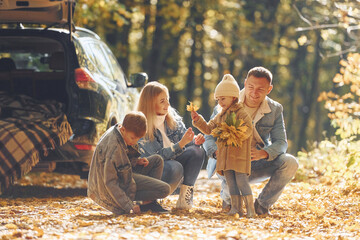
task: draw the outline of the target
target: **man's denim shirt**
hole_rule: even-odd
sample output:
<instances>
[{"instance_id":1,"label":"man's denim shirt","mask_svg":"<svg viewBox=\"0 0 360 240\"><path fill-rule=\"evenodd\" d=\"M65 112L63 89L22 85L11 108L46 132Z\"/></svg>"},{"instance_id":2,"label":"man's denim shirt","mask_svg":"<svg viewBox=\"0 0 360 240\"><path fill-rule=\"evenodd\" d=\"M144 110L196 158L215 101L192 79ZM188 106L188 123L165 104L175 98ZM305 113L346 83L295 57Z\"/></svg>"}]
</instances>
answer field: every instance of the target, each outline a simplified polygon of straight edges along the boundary
<instances>
[{"instance_id":1,"label":"man's denim shirt","mask_svg":"<svg viewBox=\"0 0 360 240\"><path fill-rule=\"evenodd\" d=\"M283 115L283 108L281 104L273 100L268 97L266 97L264 101L261 105L264 109L268 109L258 121L256 122L255 127L261 138L264 143L264 146L260 148L266 151L269 155L267 161L271 161L275 159L280 155L286 152L288 146L287 141L285 125ZM213 158L213 155L217 148L215 143L216 139L210 135L206 135L204 141L203 146L209 158L207 167L208 177L211 177L214 173L216 166L216 159ZM240 94L240 101L243 102L244 96L244 88ZM217 113L217 107L215 107L213 113L211 117L212 119Z\"/></svg>"},{"instance_id":2,"label":"man's denim shirt","mask_svg":"<svg viewBox=\"0 0 360 240\"><path fill-rule=\"evenodd\" d=\"M164 148L163 145L163 141L162 136L159 130L157 128L154 132L154 138L153 142L148 139L143 138L139 140L138 145L139 143L139 150L142 157L146 157L154 154L158 154L163 157L164 161L169 160L173 160L182 153L184 149L180 148L179 143L177 143L181 140L187 129L181 119L176 119L176 125L177 125L174 129L170 129L165 121L165 127L166 133L169 139L174 145L170 147ZM185 146L193 145L194 143L193 141Z\"/></svg>"}]
</instances>

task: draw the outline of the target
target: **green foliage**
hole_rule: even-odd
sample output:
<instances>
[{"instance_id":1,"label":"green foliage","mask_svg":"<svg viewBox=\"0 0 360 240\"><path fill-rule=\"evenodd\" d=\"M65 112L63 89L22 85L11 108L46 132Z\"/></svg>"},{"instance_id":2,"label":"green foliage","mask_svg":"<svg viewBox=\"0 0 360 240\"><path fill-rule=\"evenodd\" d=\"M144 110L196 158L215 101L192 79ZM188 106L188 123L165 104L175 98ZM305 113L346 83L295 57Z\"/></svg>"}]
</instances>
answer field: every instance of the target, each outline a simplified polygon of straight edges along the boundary
<instances>
[{"instance_id":1,"label":"green foliage","mask_svg":"<svg viewBox=\"0 0 360 240\"><path fill-rule=\"evenodd\" d=\"M360 157L360 153L358 152L354 152L350 154L349 159L349 160L346 166L348 167L346 168L348 168L356 163L357 159L359 159Z\"/></svg>"},{"instance_id":2,"label":"green foliage","mask_svg":"<svg viewBox=\"0 0 360 240\"><path fill-rule=\"evenodd\" d=\"M360 149L360 141L354 141L353 138L337 141L334 137L331 140L327 139L318 143L314 143L311 151L306 152L304 151L298 153L298 158L300 166L296 174L295 179L297 181L310 181L316 180L328 185L339 184L344 184L344 188L351 188L352 185L358 183L360 178L360 152L357 150Z\"/></svg>"}]
</instances>

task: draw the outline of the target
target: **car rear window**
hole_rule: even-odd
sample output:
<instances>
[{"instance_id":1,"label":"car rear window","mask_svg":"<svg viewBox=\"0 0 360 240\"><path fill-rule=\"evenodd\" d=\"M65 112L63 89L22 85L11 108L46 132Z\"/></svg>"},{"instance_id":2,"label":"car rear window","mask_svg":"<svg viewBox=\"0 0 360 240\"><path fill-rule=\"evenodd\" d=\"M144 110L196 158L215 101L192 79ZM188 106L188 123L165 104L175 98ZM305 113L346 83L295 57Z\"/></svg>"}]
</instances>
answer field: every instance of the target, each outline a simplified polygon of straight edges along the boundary
<instances>
[{"instance_id":1,"label":"car rear window","mask_svg":"<svg viewBox=\"0 0 360 240\"><path fill-rule=\"evenodd\" d=\"M8 70L31 70L37 72L50 72L54 70L51 63L51 57L57 53L63 53L64 51L63 46L57 41L52 39L39 37L30 37L26 36L22 37L16 36L18 37L0 37L0 61L7 62L13 62L15 66ZM9 67L4 65L2 68ZM6 69L1 70L6 72Z\"/></svg>"},{"instance_id":2,"label":"car rear window","mask_svg":"<svg viewBox=\"0 0 360 240\"><path fill-rule=\"evenodd\" d=\"M117 83L119 87L123 90L127 88L125 76L120 66L115 57L107 46L103 42L89 38L85 38L78 41L74 41L80 66L89 69L92 73L97 74Z\"/></svg>"}]
</instances>

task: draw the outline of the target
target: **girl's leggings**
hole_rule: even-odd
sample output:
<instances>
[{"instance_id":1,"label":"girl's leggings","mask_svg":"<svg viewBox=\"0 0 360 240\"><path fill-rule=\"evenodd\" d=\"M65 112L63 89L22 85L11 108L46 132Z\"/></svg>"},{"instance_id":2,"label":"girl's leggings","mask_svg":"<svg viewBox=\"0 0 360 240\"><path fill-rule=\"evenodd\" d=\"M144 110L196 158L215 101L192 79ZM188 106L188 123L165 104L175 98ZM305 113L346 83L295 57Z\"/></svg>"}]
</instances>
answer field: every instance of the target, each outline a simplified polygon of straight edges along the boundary
<instances>
[{"instance_id":1,"label":"girl's leggings","mask_svg":"<svg viewBox=\"0 0 360 240\"><path fill-rule=\"evenodd\" d=\"M248 176L246 173L242 173L236 172L233 170L226 170L225 172L224 170L224 175L229 189L230 195L241 195L245 196L248 195L252 195L252 191L249 182Z\"/></svg>"}]
</instances>

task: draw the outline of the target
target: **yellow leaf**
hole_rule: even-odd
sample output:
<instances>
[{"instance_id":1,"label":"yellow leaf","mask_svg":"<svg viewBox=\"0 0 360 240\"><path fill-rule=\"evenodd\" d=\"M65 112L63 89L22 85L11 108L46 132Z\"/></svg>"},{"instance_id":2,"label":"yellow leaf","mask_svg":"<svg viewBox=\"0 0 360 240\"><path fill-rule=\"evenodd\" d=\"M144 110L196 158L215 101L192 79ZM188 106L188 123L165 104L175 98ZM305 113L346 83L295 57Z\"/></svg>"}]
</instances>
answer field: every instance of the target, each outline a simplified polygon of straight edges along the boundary
<instances>
[{"instance_id":1,"label":"yellow leaf","mask_svg":"<svg viewBox=\"0 0 360 240\"><path fill-rule=\"evenodd\" d=\"M187 111L196 111L200 108L194 104L192 103L194 102L189 101L190 104L186 106Z\"/></svg>"},{"instance_id":2,"label":"yellow leaf","mask_svg":"<svg viewBox=\"0 0 360 240\"><path fill-rule=\"evenodd\" d=\"M44 231L40 228L38 227L34 227L34 229L37 233L38 238L39 237L42 237L44 235Z\"/></svg>"},{"instance_id":3,"label":"yellow leaf","mask_svg":"<svg viewBox=\"0 0 360 240\"><path fill-rule=\"evenodd\" d=\"M8 203L5 201L0 201L0 207L7 206Z\"/></svg>"},{"instance_id":4,"label":"yellow leaf","mask_svg":"<svg viewBox=\"0 0 360 240\"><path fill-rule=\"evenodd\" d=\"M80 227L84 227L93 225L93 223L91 222L87 222L80 220L78 220L78 223Z\"/></svg>"},{"instance_id":5,"label":"yellow leaf","mask_svg":"<svg viewBox=\"0 0 360 240\"><path fill-rule=\"evenodd\" d=\"M4 226L8 229L17 229L18 228L17 225L10 223L11 224L7 224Z\"/></svg>"}]
</instances>

